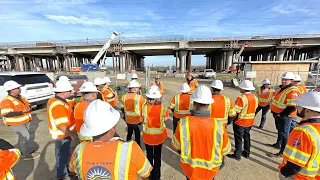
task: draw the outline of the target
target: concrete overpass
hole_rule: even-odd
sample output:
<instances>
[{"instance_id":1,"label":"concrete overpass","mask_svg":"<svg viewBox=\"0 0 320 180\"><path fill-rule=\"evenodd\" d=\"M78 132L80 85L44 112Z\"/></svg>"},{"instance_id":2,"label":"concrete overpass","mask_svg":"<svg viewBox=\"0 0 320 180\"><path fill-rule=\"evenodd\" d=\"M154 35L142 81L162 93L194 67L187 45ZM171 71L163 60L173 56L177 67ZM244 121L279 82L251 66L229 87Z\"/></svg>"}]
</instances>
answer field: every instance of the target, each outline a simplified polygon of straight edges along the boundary
<instances>
[{"instance_id":1,"label":"concrete overpass","mask_svg":"<svg viewBox=\"0 0 320 180\"><path fill-rule=\"evenodd\" d=\"M180 72L191 71L192 55L204 55L206 58L206 67L219 71L229 68L236 59L235 58L241 47L246 44L246 46L238 61L294 61L305 60L316 56L320 48L320 34L302 34L300 35L264 36L245 37L223 38L194 37L176 36L167 36L131 38L121 38L122 46L118 44L119 39L115 40L109 49L107 56L112 58L113 63L120 72L129 71L132 69L143 69L144 65L144 56L171 55L176 56L176 67ZM106 39L87 39L85 40L59 41L53 41L49 43L30 42L8 43L0 44L0 55L3 55L3 64L9 71L13 68L18 71L29 70L33 70L36 68L58 71L59 70L71 71L71 67L78 67L83 63L89 63L105 43ZM46 68L40 59L46 59Z\"/></svg>"}]
</instances>

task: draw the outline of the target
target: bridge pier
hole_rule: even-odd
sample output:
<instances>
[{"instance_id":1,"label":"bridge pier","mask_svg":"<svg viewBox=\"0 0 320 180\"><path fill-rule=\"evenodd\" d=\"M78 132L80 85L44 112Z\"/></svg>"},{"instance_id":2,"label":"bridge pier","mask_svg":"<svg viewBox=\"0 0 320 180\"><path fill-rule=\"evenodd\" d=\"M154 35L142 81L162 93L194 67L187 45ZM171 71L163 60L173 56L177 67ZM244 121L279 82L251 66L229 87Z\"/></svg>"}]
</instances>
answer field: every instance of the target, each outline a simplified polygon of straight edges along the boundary
<instances>
[{"instance_id":1,"label":"bridge pier","mask_svg":"<svg viewBox=\"0 0 320 180\"><path fill-rule=\"evenodd\" d=\"M227 60L226 67L227 65L226 69L229 69L230 65L231 67L233 62L233 57L234 51L232 50L229 51L228 50L226 55L227 57L226 56L227 59Z\"/></svg>"},{"instance_id":2,"label":"bridge pier","mask_svg":"<svg viewBox=\"0 0 320 180\"><path fill-rule=\"evenodd\" d=\"M286 49L278 49L277 52L277 59L275 60L279 61L283 61L284 60L284 56L286 51Z\"/></svg>"},{"instance_id":3,"label":"bridge pier","mask_svg":"<svg viewBox=\"0 0 320 180\"><path fill-rule=\"evenodd\" d=\"M181 50L179 52L180 66L180 71L181 73L185 73L186 67L186 60L188 52L189 51Z\"/></svg>"}]
</instances>

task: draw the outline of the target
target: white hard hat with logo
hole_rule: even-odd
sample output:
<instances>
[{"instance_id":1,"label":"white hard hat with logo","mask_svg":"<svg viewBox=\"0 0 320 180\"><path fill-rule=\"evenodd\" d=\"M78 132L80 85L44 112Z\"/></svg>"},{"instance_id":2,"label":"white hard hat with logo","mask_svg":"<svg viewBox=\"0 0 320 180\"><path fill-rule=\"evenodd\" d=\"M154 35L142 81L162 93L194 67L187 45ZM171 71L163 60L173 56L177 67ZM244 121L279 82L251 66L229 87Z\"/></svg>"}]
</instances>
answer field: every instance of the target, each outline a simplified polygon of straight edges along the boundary
<instances>
[{"instance_id":1,"label":"white hard hat with logo","mask_svg":"<svg viewBox=\"0 0 320 180\"><path fill-rule=\"evenodd\" d=\"M255 87L254 87L252 82L249 80L243 80L239 85L238 87L241 89L250 91L255 90Z\"/></svg>"},{"instance_id":2,"label":"white hard hat with logo","mask_svg":"<svg viewBox=\"0 0 320 180\"><path fill-rule=\"evenodd\" d=\"M55 85L55 88L52 90L55 92L65 92L72 91L74 89L69 81L64 81L64 80L62 81L58 80Z\"/></svg>"},{"instance_id":3,"label":"white hard hat with logo","mask_svg":"<svg viewBox=\"0 0 320 180\"><path fill-rule=\"evenodd\" d=\"M159 86L154 85L150 87L146 94L147 97L153 99L157 99L161 97L162 96L158 87Z\"/></svg>"},{"instance_id":4,"label":"white hard hat with logo","mask_svg":"<svg viewBox=\"0 0 320 180\"><path fill-rule=\"evenodd\" d=\"M134 73L133 75L132 73L131 79L135 78L138 79L138 75Z\"/></svg>"},{"instance_id":5,"label":"white hard hat with logo","mask_svg":"<svg viewBox=\"0 0 320 180\"><path fill-rule=\"evenodd\" d=\"M223 86L223 82L220 80L214 80L211 84L210 86L216 89L223 90L224 90Z\"/></svg>"},{"instance_id":6,"label":"white hard hat with logo","mask_svg":"<svg viewBox=\"0 0 320 180\"><path fill-rule=\"evenodd\" d=\"M108 103L98 99L90 103L86 109L84 113L84 122L80 129L80 134L85 137L91 137L103 134L111 129L116 125L120 118L120 113L116 110Z\"/></svg>"},{"instance_id":7,"label":"white hard hat with logo","mask_svg":"<svg viewBox=\"0 0 320 180\"><path fill-rule=\"evenodd\" d=\"M281 78L284 79L290 79L294 80L295 78L295 77L294 73L290 72L286 72L282 74Z\"/></svg>"},{"instance_id":8,"label":"white hard hat with logo","mask_svg":"<svg viewBox=\"0 0 320 180\"><path fill-rule=\"evenodd\" d=\"M102 78L98 77L94 79L94 85L96 85L96 86L105 84L105 82Z\"/></svg>"},{"instance_id":9,"label":"white hard hat with logo","mask_svg":"<svg viewBox=\"0 0 320 180\"><path fill-rule=\"evenodd\" d=\"M109 77L104 77L103 79L105 83L111 83L111 81Z\"/></svg>"},{"instance_id":10,"label":"white hard hat with logo","mask_svg":"<svg viewBox=\"0 0 320 180\"><path fill-rule=\"evenodd\" d=\"M190 87L187 83L183 83L180 87L180 92L183 93L189 93L190 91Z\"/></svg>"},{"instance_id":11,"label":"white hard hat with logo","mask_svg":"<svg viewBox=\"0 0 320 180\"><path fill-rule=\"evenodd\" d=\"M320 112L320 92L314 91L308 91L300 96L297 100L294 100L294 102L295 104L304 108L312 110L318 112Z\"/></svg>"},{"instance_id":12,"label":"white hard hat with logo","mask_svg":"<svg viewBox=\"0 0 320 180\"><path fill-rule=\"evenodd\" d=\"M266 79L262 81L263 86L264 85L267 84L271 84L270 80L268 79Z\"/></svg>"},{"instance_id":13,"label":"white hard hat with logo","mask_svg":"<svg viewBox=\"0 0 320 180\"><path fill-rule=\"evenodd\" d=\"M133 80L129 82L128 87L129 88L140 88L141 85L135 80Z\"/></svg>"},{"instance_id":14,"label":"white hard hat with logo","mask_svg":"<svg viewBox=\"0 0 320 180\"><path fill-rule=\"evenodd\" d=\"M84 92L82 93L87 92L99 92L96 87L92 82L85 82L85 84L84 82L80 88L79 87L79 92Z\"/></svg>"},{"instance_id":15,"label":"white hard hat with logo","mask_svg":"<svg viewBox=\"0 0 320 180\"><path fill-rule=\"evenodd\" d=\"M66 76L60 76L59 79L59 81L69 81L70 79Z\"/></svg>"},{"instance_id":16,"label":"white hard hat with logo","mask_svg":"<svg viewBox=\"0 0 320 180\"><path fill-rule=\"evenodd\" d=\"M208 87L204 85L200 85L199 87L195 89L194 93L191 95L191 99L195 102L202 104L210 104L214 103L214 99L213 101L212 96L211 90Z\"/></svg>"},{"instance_id":17,"label":"white hard hat with logo","mask_svg":"<svg viewBox=\"0 0 320 180\"><path fill-rule=\"evenodd\" d=\"M14 80L10 80L6 82L5 82L3 86L6 91L9 91L20 87L23 85L16 83L18 82L12 81Z\"/></svg>"},{"instance_id":18,"label":"white hard hat with logo","mask_svg":"<svg viewBox=\"0 0 320 180\"><path fill-rule=\"evenodd\" d=\"M293 80L299 82L302 81L301 76L297 74L295 74L295 79Z\"/></svg>"}]
</instances>

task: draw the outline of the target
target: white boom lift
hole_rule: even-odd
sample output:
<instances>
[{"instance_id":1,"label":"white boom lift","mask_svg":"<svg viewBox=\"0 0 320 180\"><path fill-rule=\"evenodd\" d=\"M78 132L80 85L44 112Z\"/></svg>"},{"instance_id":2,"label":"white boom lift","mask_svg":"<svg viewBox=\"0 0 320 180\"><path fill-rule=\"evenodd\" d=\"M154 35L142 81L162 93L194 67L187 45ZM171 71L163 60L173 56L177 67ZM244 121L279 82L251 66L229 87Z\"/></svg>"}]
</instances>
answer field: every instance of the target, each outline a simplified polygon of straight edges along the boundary
<instances>
[{"instance_id":1,"label":"white boom lift","mask_svg":"<svg viewBox=\"0 0 320 180\"><path fill-rule=\"evenodd\" d=\"M93 64L97 64L97 63L103 55L107 51L111 44L111 43L117 35L121 34L121 32L114 31L112 34L101 49L91 62Z\"/></svg>"}]
</instances>

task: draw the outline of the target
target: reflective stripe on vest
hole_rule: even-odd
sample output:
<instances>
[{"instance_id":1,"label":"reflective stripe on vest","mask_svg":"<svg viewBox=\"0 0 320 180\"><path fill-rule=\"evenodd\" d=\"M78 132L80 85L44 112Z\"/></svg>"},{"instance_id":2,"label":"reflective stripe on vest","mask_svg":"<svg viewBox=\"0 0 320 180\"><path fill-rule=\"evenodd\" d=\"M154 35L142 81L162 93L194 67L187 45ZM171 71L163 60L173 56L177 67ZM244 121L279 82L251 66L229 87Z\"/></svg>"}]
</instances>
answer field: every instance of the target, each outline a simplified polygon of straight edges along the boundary
<instances>
[{"instance_id":1,"label":"reflective stripe on vest","mask_svg":"<svg viewBox=\"0 0 320 180\"><path fill-rule=\"evenodd\" d=\"M293 86L289 87L288 90L287 88L285 92L281 92L278 94L282 93L279 99L277 100L274 98L272 102L272 104L281 109L285 109L286 108L286 104L284 104L285 99L287 94L291 92L293 90L297 89L297 87Z\"/></svg>"},{"instance_id":2,"label":"reflective stripe on vest","mask_svg":"<svg viewBox=\"0 0 320 180\"><path fill-rule=\"evenodd\" d=\"M110 98L106 97L107 99L107 101L108 103L114 101L115 99L115 97ZM113 95L116 93L110 88L106 88L105 90L110 90Z\"/></svg>"},{"instance_id":3,"label":"reflective stripe on vest","mask_svg":"<svg viewBox=\"0 0 320 180\"><path fill-rule=\"evenodd\" d=\"M125 109L127 109L127 107L125 102L126 98L127 93L124 98L124 105L125 115L128 116L140 116L140 100L141 96L139 96L136 94L135 93L134 100L134 112L129 112Z\"/></svg>"},{"instance_id":4,"label":"reflective stripe on vest","mask_svg":"<svg viewBox=\"0 0 320 180\"><path fill-rule=\"evenodd\" d=\"M92 139L92 137L85 137L83 136L79 133L77 133L79 138L79 140L84 141L91 141Z\"/></svg>"},{"instance_id":5,"label":"reflective stripe on vest","mask_svg":"<svg viewBox=\"0 0 320 180\"><path fill-rule=\"evenodd\" d=\"M191 150L191 145L189 121L189 117L185 117L180 120L180 130L181 134L180 138L181 144L181 161L184 163L188 164L193 168L197 168L195 167L211 170L216 167L220 166L222 162L222 158L221 153L223 143L222 142L223 138L222 133L223 128L221 123L215 123L215 129L217 130L213 135L214 139L213 140L213 145L212 149L213 149L210 160L207 160L198 158L192 159ZM220 148L215 148L218 147Z\"/></svg>"},{"instance_id":6,"label":"reflective stripe on vest","mask_svg":"<svg viewBox=\"0 0 320 180\"><path fill-rule=\"evenodd\" d=\"M128 177L130 164L132 152L132 146L133 142L122 142L118 143L116 158L114 170L114 174L115 180L128 180Z\"/></svg>"},{"instance_id":7,"label":"reflective stripe on vest","mask_svg":"<svg viewBox=\"0 0 320 180\"><path fill-rule=\"evenodd\" d=\"M239 96L241 97L242 101L244 106L241 112L241 114L239 114L239 118L244 119L251 119L255 117L255 112L249 114L247 113L248 107L248 100L246 96L244 95Z\"/></svg>"},{"instance_id":8,"label":"reflective stripe on vest","mask_svg":"<svg viewBox=\"0 0 320 180\"><path fill-rule=\"evenodd\" d=\"M149 128L148 123L148 107L146 103L143 107L143 115L144 119L143 128L143 132L149 134L159 134L163 133L165 127L165 123L164 122L165 118L166 106L165 108L162 104L161 106L160 117L160 127L158 128Z\"/></svg>"},{"instance_id":9,"label":"reflective stripe on vest","mask_svg":"<svg viewBox=\"0 0 320 180\"><path fill-rule=\"evenodd\" d=\"M86 142L82 142L84 143L80 143L77 147L75 151L76 151L74 155L75 167L75 173L78 175L80 180L82 180L87 179L83 176L82 167L82 156L84 148L85 148Z\"/></svg>"},{"instance_id":10,"label":"reflective stripe on vest","mask_svg":"<svg viewBox=\"0 0 320 180\"><path fill-rule=\"evenodd\" d=\"M228 121L228 117L229 111L231 107L231 106L229 98L225 97L227 96L222 95L224 99L225 105L224 113L224 117L222 118L216 118L216 117L213 119L220 121L224 121L222 122ZM210 114L212 114L212 105L209 106L210 110Z\"/></svg>"},{"instance_id":11,"label":"reflective stripe on vest","mask_svg":"<svg viewBox=\"0 0 320 180\"><path fill-rule=\"evenodd\" d=\"M269 93L269 95L267 99L261 97L261 94L262 92L260 88L258 91L258 98L259 102L267 102L265 103L270 102L271 99L273 94L273 90L269 89L270 90L266 93Z\"/></svg>"},{"instance_id":12,"label":"reflective stripe on vest","mask_svg":"<svg viewBox=\"0 0 320 180\"><path fill-rule=\"evenodd\" d=\"M176 95L175 98L175 107L174 111L179 114L182 115L191 114L190 110L193 108L193 104L191 99L189 99L189 109L187 110L180 110L180 95Z\"/></svg>"},{"instance_id":13,"label":"reflective stripe on vest","mask_svg":"<svg viewBox=\"0 0 320 180\"><path fill-rule=\"evenodd\" d=\"M15 180L15 178L13 174L11 168L6 174L6 175L5 179L2 180Z\"/></svg>"},{"instance_id":14,"label":"reflective stripe on vest","mask_svg":"<svg viewBox=\"0 0 320 180\"><path fill-rule=\"evenodd\" d=\"M30 120L32 117L30 112L26 113L23 113L23 114L19 116L9 117L2 117L4 122L4 124L17 123ZM14 98L10 96L7 96L4 98L10 101L15 105L13 106L18 106L21 102L25 107L24 101L23 103ZM3 108L5 109L1 109L1 114L5 115L6 114L15 110L11 108ZM23 102L23 97L21 97L21 98Z\"/></svg>"}]
</instances>

